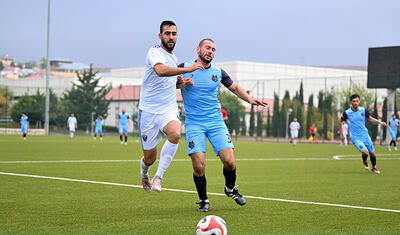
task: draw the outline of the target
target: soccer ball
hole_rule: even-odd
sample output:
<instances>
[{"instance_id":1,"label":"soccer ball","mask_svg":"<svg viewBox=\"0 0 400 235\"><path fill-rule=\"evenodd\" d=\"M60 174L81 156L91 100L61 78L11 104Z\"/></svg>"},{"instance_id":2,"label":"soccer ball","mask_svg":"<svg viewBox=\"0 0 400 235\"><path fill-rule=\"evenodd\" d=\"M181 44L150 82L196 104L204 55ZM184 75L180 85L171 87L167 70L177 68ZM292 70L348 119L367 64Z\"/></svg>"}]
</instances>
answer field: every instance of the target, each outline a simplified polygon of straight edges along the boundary
<instances>
[{"instance_id":1,"label":"soccer ball","mask_svg":"<svg viewBox=\"0 0 400 235\"><path fill-rule=\"evenodd\" d=\"M210 215L203 218L198 222L196 232L197 235L227 235L228 231L226 223L223 219L217 216L213 215Z\"/></svg>"}]
</instances>

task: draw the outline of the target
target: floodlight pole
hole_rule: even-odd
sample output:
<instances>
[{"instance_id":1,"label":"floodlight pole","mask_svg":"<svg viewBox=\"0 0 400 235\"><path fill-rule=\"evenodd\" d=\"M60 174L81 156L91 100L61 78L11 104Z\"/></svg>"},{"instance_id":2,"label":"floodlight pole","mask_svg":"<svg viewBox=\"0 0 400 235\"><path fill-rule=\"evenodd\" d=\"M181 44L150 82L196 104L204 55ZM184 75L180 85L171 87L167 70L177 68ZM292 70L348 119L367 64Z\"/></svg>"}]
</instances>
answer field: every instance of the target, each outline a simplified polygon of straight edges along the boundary
<instances>
[{"instance_id":1,"label":"floodlight pole","mask_svg":"<svg viewBox=\"0 0 400 235\"><path fill-rule=\"evenodd\" d=\"M388 123L394 113L395 95L395 89L387 89L388 94L387 99L387 123ZM391 127L387 126L386 137L386 144L390 145L389 144L391 139L390 128ZM385 128L384 126L383 128Z\"/></svg>"},{"instance_id":2,"label":"floodlight pole","mask_svg":"<svg viewBox=\"0 0 400 235\"><path fill-rule=\"evenodd\" d=\"M49 135L49 104L50 100L49 85L49 72L50 68L49 51L50 31L50 0L48 0L48 12L47 31L47 41L46 60L46 88L45 107L45 131L46 135Z\"/></svg>"}]
</instances>

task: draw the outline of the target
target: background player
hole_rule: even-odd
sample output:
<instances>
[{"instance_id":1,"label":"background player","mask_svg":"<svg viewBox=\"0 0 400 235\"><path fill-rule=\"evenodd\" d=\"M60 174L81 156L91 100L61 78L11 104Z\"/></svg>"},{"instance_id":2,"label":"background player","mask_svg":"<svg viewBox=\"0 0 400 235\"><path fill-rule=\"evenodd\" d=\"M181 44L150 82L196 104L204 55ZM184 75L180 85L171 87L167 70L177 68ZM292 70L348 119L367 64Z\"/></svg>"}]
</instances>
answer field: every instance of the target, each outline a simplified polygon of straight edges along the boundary
<instances>
[{"instance_id":1,"label":"background player","mask_svg":"<svg viewBox=\"0 0 400 235\"><path fill-rule=\"evenodd\" d=\"M369 170L370 168L369 164L367 160L369 154L372 167L372 171L377 174L380 174L380 172L376 166L376 161L375 150L367 129L365 125L366 118L373 122L386 126L386 123L373 118L365 108L359 107L360 103L360 96L357 94L353 94L350 98L351 108L347 109L341 116L339 128L341 137L343 135L341 125L342 127L342 123L347 121L349 127L350 133L350 137L352 141L355 146L362 154L362 158L365 169Z\"/></svg>"},{"instance_id":2,"label":"background player","mask_svg":"<svg viewBox=\"0 0 400 235\"><path fill-rule=\"evenodd\" d=\"M74 113L71 113L71 114L67 121L67 128L69 131L69 135L71 140L74 136L74 134L77 128L77 120L75 116L74 117Z\"/></svg>"},{"instance_id":3,"label":"background player","mask_svg":"<svg viewBox=\"0 0 400 235\"><path fill-rule=\"evenodd\" d=\"M20 119L21 129L21 131L23 135L23 140L26 141L27 132L29 127L29 123L27 114L24 112L23 112Z\"/></svg>"},{"instance_id":4,"label":"background player","mask_svg":"<svg viewBox=\"0 0 400 235\"><path fill-rule=\"evenodd\" d=\"M181 133L176 94L177 75L203 68L201 63L197 63L189 68L177 68L177 62L178 60L173 51L177 38L177 28L174 22L170 21L163 21L160 25L160 31L158 35L161 42L160 45L156 45L149 49L145 62L145 74L141 88L138 119L140 137L144 156L141 160L140 166L140 170L143 189L147 192L156 191L160 193L162 189L161 185L163 174L169 166L178 148L178 144ZM157 145L162 139L162 133L166 134L167 138L160 152L160 160L157 171L151 182L150 182L148 173L152 164L154 163L157 157ZM180 77L180 81L184 83L187 81Z\"/></svg>"},{"instance_id":5,"label":"background player","mask_svg":"<svg viewBox=\"0 0 400 235\"><path fill-rule=\"evenodd\" d=\"M300 128L300 123L298 122L296 116L290 124L289 127L290 127L291 141L292 141L294 145L296 145L298 136L298 132Z\"/></svg>"},{"instance_id":6,"label":"background player","mask_svg":"<svg viewBox=\"0 0 400 235\"><path fill-rule=\"evenodd\" d=\"M253 98L248 95L246 91L233 81L225 71L211 64L215 54L216 48L214 41L210 39L202 39L197 48L197 62L201 62L205 69L184 74L183 77L193 80L193 85L183 84L178 82L177 86L182 88L182 94L184 102L185 114L185 130L187 149L188 155L191 157L193 169L193 177L200 200L200 205L199 212L207 212L209 209L209 202L207 194L207 183L205 175L205 164L206 138L208 138L213 147L215 153L220 159L223 165L223 174L225 178L225 186L224 191L227 196L233 198L238 205L246 205L246 200L238 191L235 185L236 179L236 166L233 149L234 147L228 131L221 114L218 99L219 87L221 83L237 96L243 100L253 105L268 105L261 100ZM177 67L190 67L194 62L187 62Z\"/></svg>"},{"instance_id":7,"label":"background player","mask_svg":"<svg viewBox=\"0 0 400 235\"><path fill-rule=\"evenodd\" d=\"M94 138L97 139L97 134L99 134L100 138L101 141L102 139L102 135L103 137L102 131L102 127L103 117L99 114L96 119L95 122L95 129Z\"/></svg>"},{"instance_id":8,"label":"background player","mask_svg":"<svg viewBox=\"0 0 400 235\"><path fill-rule=\"evenodd\" d=\"M348 131L348 126L346 122L342 122L342 123L341 127L342 131L340 136L341 142L340 146L347 146L348 144L348 142L347 137L349 132Z\"/></svg>"},{"instance_id":9,"label":"background player","mask_svg":"<svg viewBox=\"0 0 400 235\"><path fill-rule=\"evenodd\" d=\"M399 124L399 120L397 118L395 114L394 115L393 113L392 118L389 122L390 131L391 137L392 138L388 146L388 150L391 151L391 146L393 142L394 148L395 152L396 151L398 150L396 145L397 133L398 128Z\"/></svg>"},{"instance_id":10,"label":"background player","mask_svg":"<svg viewBox=\"0 0 400 235\"><path fill-rule=\"evenodd\" d=\"M121 145L124 144L123 139L123 134L125 138L125 145L127 145L128 134L128 130L130 127L129 116L130 115L126 113L126 108L122 108L122 112L119 114L118 121L119 134L121 143Z\"/></svg>"}]
</instances>

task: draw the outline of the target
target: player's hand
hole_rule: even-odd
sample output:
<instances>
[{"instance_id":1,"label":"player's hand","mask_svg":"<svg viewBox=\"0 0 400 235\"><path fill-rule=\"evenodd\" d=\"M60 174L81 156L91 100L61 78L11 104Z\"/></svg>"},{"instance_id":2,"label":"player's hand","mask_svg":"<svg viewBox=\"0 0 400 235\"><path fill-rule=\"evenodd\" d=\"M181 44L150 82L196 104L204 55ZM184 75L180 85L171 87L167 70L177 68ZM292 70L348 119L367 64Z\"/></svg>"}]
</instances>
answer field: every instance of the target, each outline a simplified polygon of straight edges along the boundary
<instances>
[{"instance_id":1,"label":"player's hand","mask_svg":"<svg viewBox=\"0 0 400 235\"><path fill-rule=\"evenodd\" d=\"M268 105L269 104L264 101L260 99L254 98L252 98L249 103L253 105L262 106L264 107Z\"/></svg>"},{"instance_id":2,"label":"player's hand","mask_svg":"<svg viewBox=\"0 0 400 235\"><path fill-rule=\"evenodd\" d=\"M381 125L386 126L386 123L381 121Z\"/></svg>"},{"instance_id":3,"label":"player's hand","mask_svg":"<svg viewBox=\"0 0 400 235\"><path fill-rule=\"evenodd\" d=\"M198 61L196 62L192 65L189 67L188 68L189 71L187 72L192 72L198 69L203 70L204 70L204 67L200 61Z\"/></svg>"},{"instance_id":4,"label":"player's hand","mask_svg":"<svg viewBox=\"0 0 400 235\"><path fill-rule=\"evenodd\" d=\"M187 86L192 85L192 87L194 83L192 79L190 78L182 78L179 83L178 81L176 87L179 88L183 88Z\"/></svg>"}]
</instances>

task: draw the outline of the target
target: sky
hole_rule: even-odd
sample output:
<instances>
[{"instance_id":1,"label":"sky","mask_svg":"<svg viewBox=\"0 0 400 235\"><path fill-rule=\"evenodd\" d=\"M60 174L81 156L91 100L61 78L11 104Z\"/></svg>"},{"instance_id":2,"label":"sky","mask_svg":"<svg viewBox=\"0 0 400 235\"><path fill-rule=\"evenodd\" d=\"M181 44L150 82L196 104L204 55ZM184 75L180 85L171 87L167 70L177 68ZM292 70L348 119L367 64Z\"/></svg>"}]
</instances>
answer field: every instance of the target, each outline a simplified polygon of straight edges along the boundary
<instances>
[{"instance_id":1,"label":"sky","mask_svg":"<svg viewBox=\"0 0 400 235\"><path fill-rule=\"evenodd\" d=\"M164 20L173 20L178 26L178 40L174 51L180 62L195 59L198 42L204 38L212 38L216 43L217 50L214 62L245 61L295 65L326 66L366 66L368 62L368 47L400 46L400 0L394 0L208 0L197 1L189 0L171 0L167 1L153 0L51 0L50 29L50 59L65 59L88 64L93 63L95 67L143 67L148 49L159 42L158 36L160 23ZM47 12L48 0L0 0L0 55L8 55L21 62L38 61L46 54Z\"/></svg>"}]
</instances>

